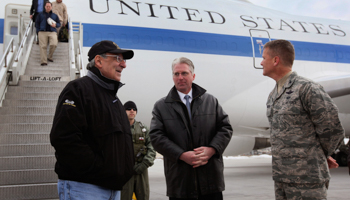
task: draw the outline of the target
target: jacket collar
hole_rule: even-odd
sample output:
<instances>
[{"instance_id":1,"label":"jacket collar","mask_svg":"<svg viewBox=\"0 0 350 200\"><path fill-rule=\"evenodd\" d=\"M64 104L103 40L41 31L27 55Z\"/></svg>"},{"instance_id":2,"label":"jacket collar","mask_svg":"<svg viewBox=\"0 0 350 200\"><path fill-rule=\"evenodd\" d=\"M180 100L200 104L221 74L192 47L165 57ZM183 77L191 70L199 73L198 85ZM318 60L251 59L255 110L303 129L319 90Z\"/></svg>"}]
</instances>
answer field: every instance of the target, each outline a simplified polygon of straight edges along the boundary
<instances>
[{"instance_id":1,"label":"jacket collar","mask_svg":"<svg viewBox=\"0 0 350 200\"><path fill-rule=\"evenodd\" d=\"M87 76L89 77L95 82L102 87L106 89L114 91L116 94L118 90L118 89L124 85L124 84L118 81L117 81L104 77L96 67L92 67L89 71L88 69Z\"/></svg>"},{"instance_id":2,"label":"jacket collar","mask_svg":"<svg viewBox=\"0 0 350 200\"><path fill-rule=\"evenodd\" d=\"M284 93L286 92L284 91L290 88L291 88L295 81L298 75L297 76L297 72L293 71L287 79L283 87L282 88L280 93L278 94L278 87L277 83L276 86L273 91L273 95L272 96L277 98L274 99L277 99Z\"/></svg>"},{"instance_id":3,"label":"jacket collar","mask_svg":"<svg viewBox=\"0 0 350 200\"><path fill-rule=\"evenodd\" d=\"M204 94L206 91L205 89L194 83L192 83L192 100L194 100ZM166 97L165 102L171 102L178 101L182 102L178 94L175 86L173 86L173 87L170 91Z\"/></svg>"}]
</instances>

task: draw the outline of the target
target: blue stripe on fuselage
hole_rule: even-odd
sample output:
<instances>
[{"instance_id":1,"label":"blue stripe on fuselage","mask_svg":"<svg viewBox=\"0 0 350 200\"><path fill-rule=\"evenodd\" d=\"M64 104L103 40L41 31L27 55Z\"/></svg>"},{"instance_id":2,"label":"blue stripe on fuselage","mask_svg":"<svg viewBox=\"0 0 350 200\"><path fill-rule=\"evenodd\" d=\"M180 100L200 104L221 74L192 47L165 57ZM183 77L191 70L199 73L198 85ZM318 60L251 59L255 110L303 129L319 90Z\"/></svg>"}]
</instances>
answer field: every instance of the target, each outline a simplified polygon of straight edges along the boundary
<instances>
[{"instance_id":1,"label":"blue stripe on fuselage","mask_svg":"<svg viewBox=\"0 0 350 200\"><path fill-rule=\"evenodd\" d=\"M207 33L151 28L110 25L88 24L84 24L84 46L89 47L102 40L110 40L114 41L120 46L124 48L147 50L168 51L196 53L226 55L252 57L252 47L250 37ZM296 55L296 60L316 61L325 62L329 62L350 63L350 46L295 41L291 41L295 47ZM261 55L256 53L257 57L261 57Z\"/></svg>"},{"instance_id":2,"label":"blue stripe on fuselage","mask_svg":"<svg viewBox=\"0 0 350 200\"><path fill-rule=\"evenodd\" d=\"M3 44L3 40L4 34L3 36L4 32L4 19L0 19L0 43Z\"/></svg>"},{"instance_id":3,"label":"blue stripe on fuselage","mask_svg":"<svg viewBox=\"0 0 350 200\"><path fill-rule=\"evenodd\" d=\"M135 27L111 25L104 25L84 23L84 46L89 47L102 40L110 40L114 41L119 45L124 48L147 50L169 51L210 54L239 56L252 57L252 47L250 37L207 33L186 31ZM350 46L295 41L291 41L295 47L296 55L296 60L300 60L328 62L350 63ZM0 19L0 43L3 43L4 19ZM262 57L256 50L257 57Z\"/></svg>"}]
</instances>

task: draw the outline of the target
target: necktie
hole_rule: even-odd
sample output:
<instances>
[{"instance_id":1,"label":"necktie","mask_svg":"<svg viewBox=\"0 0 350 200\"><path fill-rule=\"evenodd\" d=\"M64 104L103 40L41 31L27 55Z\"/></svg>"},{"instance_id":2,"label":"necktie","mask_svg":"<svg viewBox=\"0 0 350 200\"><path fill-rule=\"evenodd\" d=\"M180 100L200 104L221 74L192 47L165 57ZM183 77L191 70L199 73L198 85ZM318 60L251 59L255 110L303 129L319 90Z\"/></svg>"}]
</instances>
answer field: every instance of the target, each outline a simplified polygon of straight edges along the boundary
<instances>
[{"instance_id":1,"label":"necktie","mask_svg":"<svg viewBox=\"0 0 350 200\"><path fill-rule=\"evenodd\" d=\"M189 95L185 95L185 97L184 97L186 101L186 105L189 115L190 121L191 119L191 111L189 99L191 97Z\"/></svg>"}]
</instances>

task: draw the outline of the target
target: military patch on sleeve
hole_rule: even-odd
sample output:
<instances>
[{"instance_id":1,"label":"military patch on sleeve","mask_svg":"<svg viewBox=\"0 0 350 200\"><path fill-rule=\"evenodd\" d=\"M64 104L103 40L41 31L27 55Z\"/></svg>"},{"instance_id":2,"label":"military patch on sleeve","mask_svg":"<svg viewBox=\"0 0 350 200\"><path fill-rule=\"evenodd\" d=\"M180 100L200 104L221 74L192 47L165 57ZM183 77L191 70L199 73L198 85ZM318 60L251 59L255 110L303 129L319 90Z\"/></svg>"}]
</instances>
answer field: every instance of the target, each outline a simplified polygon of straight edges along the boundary
<instances>
[{"instance_id":1,"label":"military patch on sleeve","mask_svg":"<svg viewBox=\"0 0 350 200\"><path fill-rule=\"evenodd\" d=\"M71 100L66 99L64 103L63 104L63 105L67 105L75 107L77 106L73 103L76 103L73 101L69 101Z\"/></svg>"}]
</instances>

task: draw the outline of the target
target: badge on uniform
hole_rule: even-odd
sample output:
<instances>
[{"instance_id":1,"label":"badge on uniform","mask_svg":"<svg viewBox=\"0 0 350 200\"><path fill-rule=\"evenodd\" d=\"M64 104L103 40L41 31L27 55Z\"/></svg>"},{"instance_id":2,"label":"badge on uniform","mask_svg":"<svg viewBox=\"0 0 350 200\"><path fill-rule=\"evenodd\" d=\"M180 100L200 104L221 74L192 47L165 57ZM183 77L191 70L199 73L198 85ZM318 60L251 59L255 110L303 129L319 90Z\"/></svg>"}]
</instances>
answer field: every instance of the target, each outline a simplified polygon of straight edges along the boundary
<instances>
[{"instance_id":1,"label":"badge on uniform","mask_svg":"<svg viewBox=\"0 0 350 200\"><path fill-rule=\"evenodd\" d=\"M144 139L144 137L139 137L139 141L143 141Z\"/></svg>"}]
</instances>

